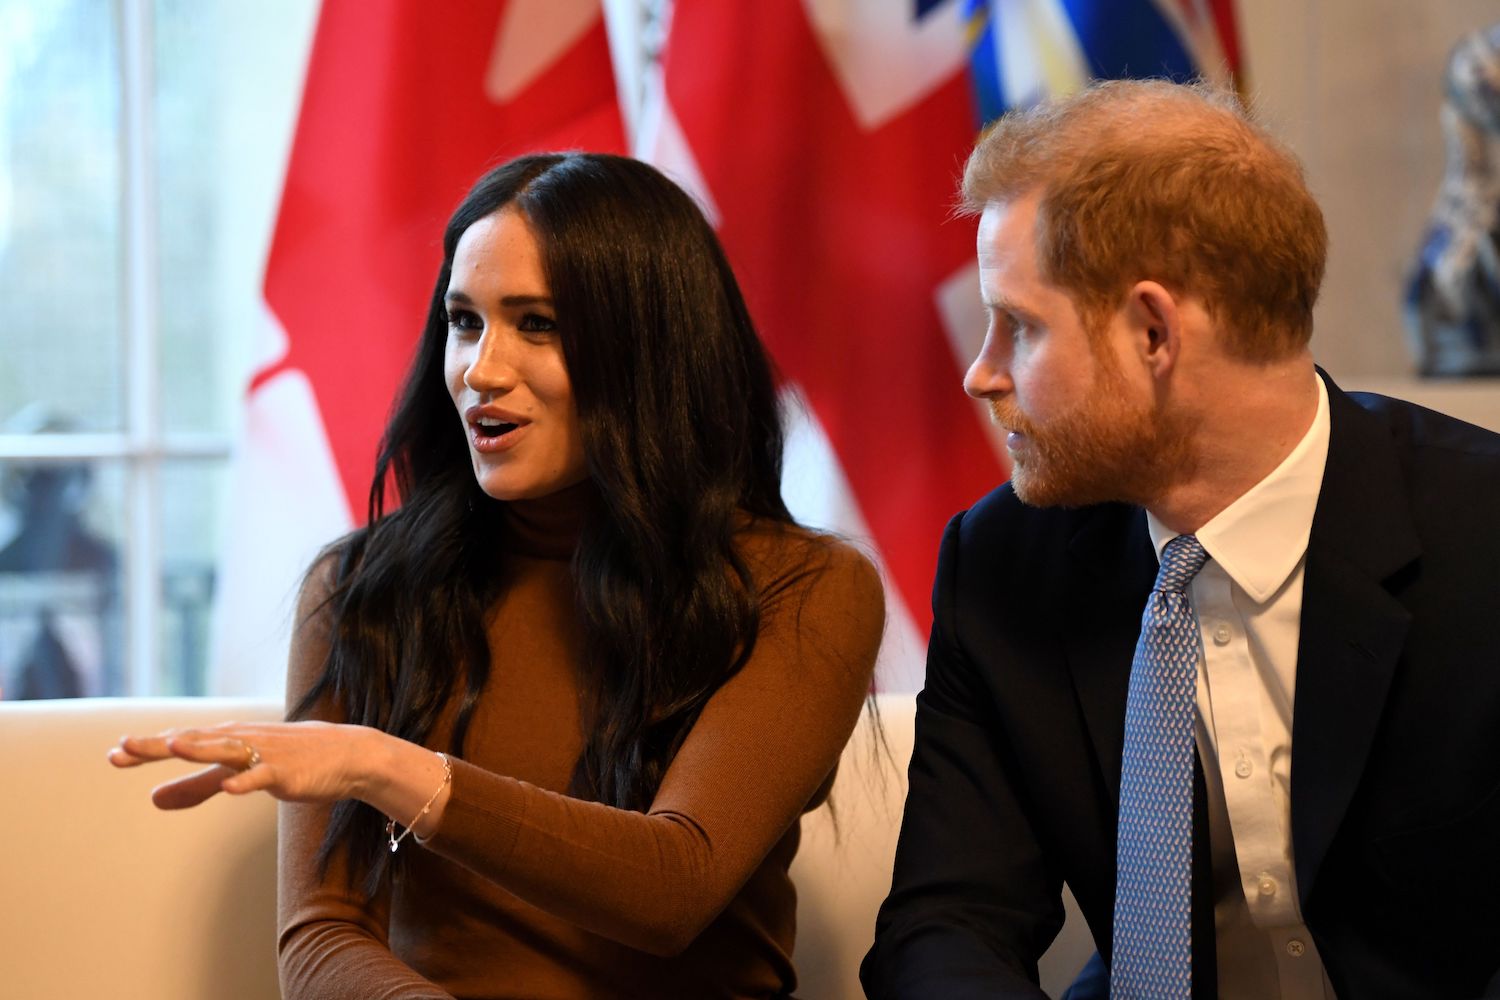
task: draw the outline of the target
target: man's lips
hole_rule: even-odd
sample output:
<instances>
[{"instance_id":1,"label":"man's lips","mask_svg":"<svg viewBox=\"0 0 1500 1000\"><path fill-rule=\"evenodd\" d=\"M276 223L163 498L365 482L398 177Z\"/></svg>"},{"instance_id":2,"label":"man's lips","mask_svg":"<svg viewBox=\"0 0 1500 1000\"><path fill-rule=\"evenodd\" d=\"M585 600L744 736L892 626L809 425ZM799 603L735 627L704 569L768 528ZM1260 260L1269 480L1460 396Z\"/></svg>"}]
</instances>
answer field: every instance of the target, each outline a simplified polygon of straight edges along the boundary
<instances>
[{"instance_id":1,"label":"man's lips","mask_svg":"<svg viewBox=\"0 0 1500 1000\"><path fill-rule=\"evenodd\" d=\"M1007 407L1003 407L998 403L992 402L990 407L992 419L996 425L1007 432L1006 439L1007 448L1013 449L1023 444L1028 440L1030 429L1029 422Z\"/></svg>"}]
</instances>

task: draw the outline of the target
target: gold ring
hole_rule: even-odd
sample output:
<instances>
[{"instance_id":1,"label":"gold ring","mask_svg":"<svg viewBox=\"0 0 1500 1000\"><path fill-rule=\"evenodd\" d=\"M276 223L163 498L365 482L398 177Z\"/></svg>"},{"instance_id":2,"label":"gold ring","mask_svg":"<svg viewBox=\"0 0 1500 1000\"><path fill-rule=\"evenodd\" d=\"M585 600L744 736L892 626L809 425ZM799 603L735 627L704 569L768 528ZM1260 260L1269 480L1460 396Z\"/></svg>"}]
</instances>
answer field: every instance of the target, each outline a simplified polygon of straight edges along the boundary
<instances>
[{"instance_id":1,"label":"gold ring","mask_svg":"<svg viewBox=\"0 0 1500 1000\"><path fill-rule=\"evenodd\" d=\"M241 741L245 747L247 754L247 762L243 770L247 770L252 769L262 763L260 755L254 747L247 743Z\"/></svg>"}]
</instances>

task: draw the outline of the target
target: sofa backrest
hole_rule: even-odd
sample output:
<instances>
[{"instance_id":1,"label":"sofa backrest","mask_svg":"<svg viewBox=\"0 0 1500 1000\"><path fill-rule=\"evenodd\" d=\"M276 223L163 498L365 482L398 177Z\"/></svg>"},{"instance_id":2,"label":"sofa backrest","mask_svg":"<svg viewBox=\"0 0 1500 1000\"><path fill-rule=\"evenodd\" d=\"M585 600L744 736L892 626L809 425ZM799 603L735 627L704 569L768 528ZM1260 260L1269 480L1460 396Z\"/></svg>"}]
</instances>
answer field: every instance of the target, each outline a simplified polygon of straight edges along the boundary
<instances>
[{"instance_id":1,"label":"sofa backrest","mask_svg":"<svg viewBox=\"0 0 1500 1000\"><path fill-rule=\"evenodd\" d=\"M275 966L275 802L265 796L221 797L194 809L163 814L148 799L152 786L191 769L190 764L162 764L122 771L108 764L104 755L122 734L282 717L280 702L214 699L84 699L0 704L0 995L26 1000L108 997L124 1000L264 1000L278 996ZM876 910L888 890L913 738L913 696L879 695L845 751L829 806L804 817L802 846L791 870L798 889L797 994L812 1000L860 1000L857 967L872 940ZM1056 995L1093 949L1069 898L1070 924L1042 964L1043 986Z\"/></svg>"}]
</instances>

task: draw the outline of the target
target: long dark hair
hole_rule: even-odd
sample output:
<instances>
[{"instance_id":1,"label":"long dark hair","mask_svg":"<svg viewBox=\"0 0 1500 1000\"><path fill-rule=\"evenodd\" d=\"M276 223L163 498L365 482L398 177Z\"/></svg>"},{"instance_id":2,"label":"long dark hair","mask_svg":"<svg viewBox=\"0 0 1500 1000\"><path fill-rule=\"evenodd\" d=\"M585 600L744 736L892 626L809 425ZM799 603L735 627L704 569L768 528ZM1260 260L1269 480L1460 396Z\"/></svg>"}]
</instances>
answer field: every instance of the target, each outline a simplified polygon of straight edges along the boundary
<instances>
[{"instance_id":1,"label":"long dark hair","mask_svg":"<svg viewBox=\"0 0 1500 1000\"><path fill-rule=\"evenodd\" d=\"M484 612L495 599L504 546L500 506L479 488L442 373L447 327L444 299L457 242L470 225L510 205L522 213L538 238L576 404L589 475L600 498L587 515L572 564L589 703L587 734L572 792L618 807L643 811L708 697L743 666L754 647L759 620L754 580L734 547L735 529L746 513L767 523L793 523L780 495L783 436L771 368L719 243L695 202L657 170L637 161L598 153L522 156L483 175L454 212L444 232L444 253L421 342L381 446L369 498L369 523L331 548L334 584L324 608L331 639L323 674L291 714L302 718L324 702L348 719L423 744L452 698L460 699L449 749L460 756L473 712L490 670ZM378 812L359 802L337 803L319 856L325 868L337 849L348 850L349 879L373 894L389 867ZM392 488L401 505L386 510Z\"/></svg>"}]
</instances>

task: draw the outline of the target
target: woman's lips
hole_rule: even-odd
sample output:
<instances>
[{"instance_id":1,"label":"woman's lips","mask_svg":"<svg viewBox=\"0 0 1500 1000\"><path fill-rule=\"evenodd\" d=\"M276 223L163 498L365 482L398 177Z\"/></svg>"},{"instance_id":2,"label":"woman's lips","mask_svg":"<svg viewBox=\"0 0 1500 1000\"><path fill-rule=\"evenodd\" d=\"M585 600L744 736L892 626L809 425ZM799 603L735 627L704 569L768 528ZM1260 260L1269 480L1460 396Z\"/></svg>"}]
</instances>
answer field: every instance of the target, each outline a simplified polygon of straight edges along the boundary
<instances>
[{"instance_id":1,"label":"woman's lips","mask_svg":"<svg viewBox=\"0 0 1500 1000\"><path fill-rule=\"evenodd\" d=\"M526 423L517 424L504 434L490 435L483 433L477 423L471 421L469 428L471 446L475 451L486 454L497 454L510 450L523 438L530 424Z\"/></svg>"},{"instance_id":2,"label":"woman's lips","mask_svg":"<svg viewBox=\"0 0 1500 1000\"><path fill-rule=\"evenodd\" d=\"M471 447L477 452L487 454L503 453L516 445L524 436L530 421L516 413L492 403L469 406L463 413L470 439Z\"/></svg>"}]
</instances>

